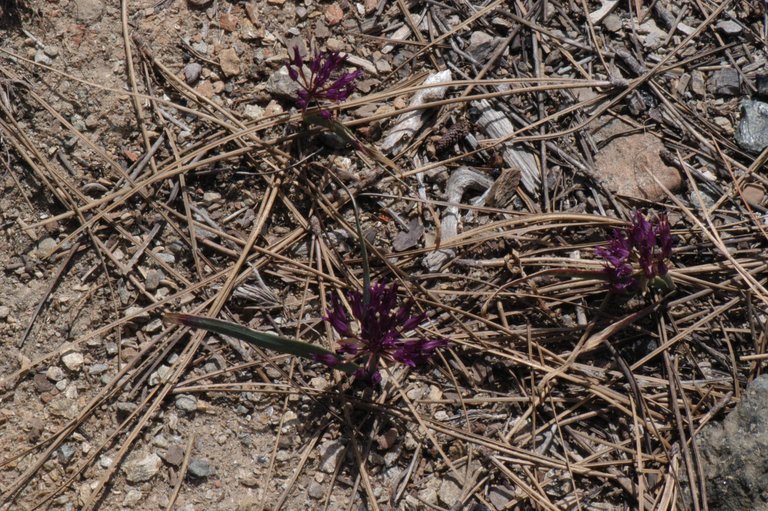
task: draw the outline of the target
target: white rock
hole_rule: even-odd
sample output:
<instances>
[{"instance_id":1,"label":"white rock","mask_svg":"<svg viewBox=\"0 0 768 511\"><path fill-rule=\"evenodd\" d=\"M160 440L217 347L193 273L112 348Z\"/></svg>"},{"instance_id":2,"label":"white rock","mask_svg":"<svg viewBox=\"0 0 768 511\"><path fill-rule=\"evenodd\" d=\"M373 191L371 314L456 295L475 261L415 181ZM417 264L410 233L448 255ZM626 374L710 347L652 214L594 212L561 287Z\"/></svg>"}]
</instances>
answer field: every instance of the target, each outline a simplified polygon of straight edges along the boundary
<instances>
[{"instance_id":1,"label":"white rock","mask_svg":"<svg viewBox=\"0 0 768 511\"><path fill-rule=\"evenodd\" d=\"M127 480L132 483L148 481L158 473L162 465L162 460L156 453L152 453L142 459L133 461L126 464L123 469Z\"/></svg>"},{"instance_id":2,"label":"white rock","mask_svg":"<svg viewBox=\"0 0 768 511\"><path fill-rule=\"evenodd\" d=\"M84 361L84 357L82 353L76 352L68 352L62 356L61 360L64 365L68 370L73 371L78 371L83 365Z\"/></svg>"},{"instance_id":3,"label":"white rock","mask_svg":"<svg viewBox=\"0 0 768 511\"><path fill-rule=\"evenodd\" d=\"M247 118L255 121L261 119L264 115L264 109L258 105L250 104L245 106L244 110L244 114Z\"/></svg>"},{"instance_id":4,"label":"white rock","mask_svg":"<svg viewBox=\"0 0 768 511\"><path fill-rule=\"evenodd\" d=\"M57 366L50 366L46 371L46 376L49 380L57 382L62 380L65 378L65 374L61 368Z\"/></svg>"}]
</instances>

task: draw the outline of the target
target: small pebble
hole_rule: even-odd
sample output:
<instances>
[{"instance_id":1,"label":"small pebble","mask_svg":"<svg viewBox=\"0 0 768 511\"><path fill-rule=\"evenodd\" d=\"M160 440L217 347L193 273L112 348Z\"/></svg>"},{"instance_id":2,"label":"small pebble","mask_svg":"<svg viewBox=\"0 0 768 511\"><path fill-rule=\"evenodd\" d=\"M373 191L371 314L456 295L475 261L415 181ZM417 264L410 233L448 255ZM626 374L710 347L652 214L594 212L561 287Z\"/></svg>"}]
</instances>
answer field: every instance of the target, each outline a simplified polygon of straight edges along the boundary
<instances>
[{"instance_id":1,"label":"small pebble","mask_svg":"<svg viewBox=\"0 0 768 511\"><path fill-rule=\"evenodd\" d=\"M240 67L241 61L236 51L232 48L228 48L221 51L219 58L219 62L222 70L225 76L230 77L239 75L241 71Z\"/></svg>"},{"instance_id":2,"label":"small pebble","mask_svg":"<svg viewBox=\"0 0 768 511\"><path fill-rule=\"evenodd\" d=\"M141 491L135 488L130 488L132 489L128 490L122 502L123 507L131 508L135 506L144 497Z\"/></svg>"},{"instance_id":3,"label":"small pebble","mask_svg":"<svg viewBox=\"0 0 768 511\"><path fill-rule=\"evenodd\" d=\"M197 400L194 396L183 394L179 394L176 398L175 404L178 409L185 412L189 413L193 413L198 409Z\"/></svg>"},{"instance_id":4,"label":"small pebble","mask_svg":"<svg viewBox=\"0 0 768 511\"><path fill-rule=\"evenodd\" d=\"M60 447L56 450L56 455L60 462L65 465L69 463L74 455L76 451L76 444L71 442L67 442Z\"/></svg>"},{"instance_id":5,"label":"small pebble","mask_svg":"<svg viewBox=\"0 0 768 511\"><path fill-rule=\"evenodd\" d=\"M126 463L123 468L127 480L132 483L148 481L158 473L162 465L162 460L156 453L150 453L150 454L141 459Z\"/></svg>"},{"instance_id":6,"label":"small pebble","mask_svg":"<svg viewBox=\"0 0 768 511\"><path fill-rule=\"evenodd\" d=\"M202 71L202 67L199 63L193 62L186 65L184 69L184 76L186 83L190 85L194 85L199 79Z\"/></svg>"},{"instance_id":7,"label":"small pebble","mask_svg":"<svg viewBox=\"0 0 768 511\"><path fill-rule=\"evenodd\" d=\"M164 276L162 272L158 270L152 269L147 272L145 280L145 287L148 291L152 291L156 290Z\"/></svg>"},{"instance_id":8,"label":"small pebble","mask_svg":"<svg viewBox=\"0 0 768 511\"><path fill-rule=\"evenodd\" d=\"M106 364L93 364L95 365L91 365L88 369L88 374L91 375L99 375L109 370L109 366Z\"/></svg>"},{"instance_id":9,"label":"small pebble","mask_svg":"<svg viewBox=\"0 0 768 511\"><path fill-rule=\"evenodd\" d=\"M90 114L90 115L86 117L85 121L84 121L86 126L89 130L93 130L97 128L99 124L99 118L98 114Z\"/></svg>"},{"instance_id":10,"label":"small pebble","mask_svg":"<svg viewBox=\"0 0 768 511\"><path fill-rule=\"evenodd\" d=\"M344 16L344 12L338 2L334 2L326 7L324 11L324 17L326 22L328 26L333 26L339 24L343 20Z\"/></svg>"},{"instance_id":11,"label":"small pebble","mask_svg":"<svg viewBox=\"0 0 768 511\"><path fill-rule=\"evenodd\" d=\"M144 332L152 334L160 331L163 327L162 320L158 318L152 321L148 324L142 329Z\"/></svg>"},{"instance_id":12,"label":"small pebble","mask_svg":"<svg viewBox=\"0 0 768 511\"><path fill-rule=\"evenodd\" d=\"M222 29L227 32L233 32L237 29L239 21L237 16L233 15L229 13L221 14L219 22Z\"/></svg>"},{"instance_id":13,"label":"small pebble","mask_svg":"<svg viewBox=\"0 0 768 511\"><path fill-rule=\"evenodd\" d=\"M64 365L68 370L73 371L78 371L82 366L84 362L84 357L82 353L76 352L69 352L62 356L61 360Z\"/></svg>"},{"instance_id":14,"label":"small pebble","mask_svg":"<svg viewBox=\"0 0 768 511\"><path fill-rule=\"evenodd\" d=\"M314 481L310 483L310 484L307 490L309 496L314 499L319 499L323 497L324 493L323 486Z\"/></svg>"},{"instance_id":15,"label":"small pebble","mask_svg":"<svg viewBox=\"0 0 768 511\"><path fill-rule=\"evenodd\" d=\"M248 119L254 120L258 120L264 117L264 109L258 105L250 104L245 106L243 113Z\"/></svg>"},{"instance_id":16,"label":"small pebble","mask_svg":"<svg viewBox=\"0 0 768 511\"><path fill-rule=\"evenodd\" d=\"M720 20L714 27L723 34L731 36L740 34L743 30L741 25L735 21L729 20Z\"/></svg>"},{"instance_id":17,"label":"small pebble","mask_svg":"<svg viewBox=\"0 0 768 511\"><path fill-rule=\"evenodd\" d=\"M181 446L177 445L171 445L164 454L161 455L165 462L169 464L174 466L178 466L182 463L184 456L184 450Z\"/></svg>"},{"instance_id":18,"label":"small pebble","mask_svg":"<svg viewBox=\"0 0 768 511\"><path fill-rule=\"evenodd\" d=\"M205 478L212 474L212 471L209 463L206 459L202 458L192 458L188 467L188 472L192 477L199 478Z\"/></svg>"},{"instance_id":19,"label":"small pebble","mask_svg":"<svg viewBox=\"0 0 768 511\"><path fill-rule=\"evenodd\" d=\"M54 386L46 376L46 375L41 373L37 373L33 378L33 382L37 391L42 393L43 392L49 392L54 389Z\"/></svg>"},{"instance_id":20,"label":"small pebble","mask_svg":"<svg viewBox=\"0 0 768 511\"><path fill-rule=\"evenodd\" d=\"M43 50L38 50L34 56L34 62L37 63L49 66L53 64L53 60L48 56L47 56Z\"/></svg>"},{"instance_id":21,"label":"small pebble","mask_svg":"<svg viewBox=\"0 0 768 511\"><path fill-rule=\"evenodd\" d=\"M622 22L618 15L610 14L603 20L602 24L605 29L610 32L618 32L622 27Z\"/></svg>"},{"instance_id":22,"label":"small pebble","mask_svg":"<svg viewBox=\"0 0 768 511\"><path fill-rule=\"evenodd\" d=\"M326 441L320 447L320 471L327 473L332 473L335 471L337 463L345 451L342 443L338 441Z\"/></svg>"}]
</instances>

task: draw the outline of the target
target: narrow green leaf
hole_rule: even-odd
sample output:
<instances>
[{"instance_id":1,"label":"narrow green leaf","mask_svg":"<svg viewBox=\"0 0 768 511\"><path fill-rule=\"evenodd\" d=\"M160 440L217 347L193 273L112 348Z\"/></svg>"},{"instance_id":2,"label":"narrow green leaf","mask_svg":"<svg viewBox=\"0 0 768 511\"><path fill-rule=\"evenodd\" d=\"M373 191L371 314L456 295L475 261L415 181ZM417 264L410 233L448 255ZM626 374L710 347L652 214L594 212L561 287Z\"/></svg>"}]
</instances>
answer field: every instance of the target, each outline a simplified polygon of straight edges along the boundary
<instances>
[{"instance_id":1,"label":"narrow green leaf","mask_svg":"<svg viewBox=\"0 0 768 511\"><path fill-rule=\"evenodd\" d=\"M170 313L165 315L164 319L171 323L202 329L212 332L236 338L262 348L305 358L312 360L314 355L330 355L337 356L333 352L316 345L268 333L259 332L232 322L194 315L186 314ZM350 374L358 369L358 365L350 362L340 363L332 367Z\"/></svg>"}]
</instances>

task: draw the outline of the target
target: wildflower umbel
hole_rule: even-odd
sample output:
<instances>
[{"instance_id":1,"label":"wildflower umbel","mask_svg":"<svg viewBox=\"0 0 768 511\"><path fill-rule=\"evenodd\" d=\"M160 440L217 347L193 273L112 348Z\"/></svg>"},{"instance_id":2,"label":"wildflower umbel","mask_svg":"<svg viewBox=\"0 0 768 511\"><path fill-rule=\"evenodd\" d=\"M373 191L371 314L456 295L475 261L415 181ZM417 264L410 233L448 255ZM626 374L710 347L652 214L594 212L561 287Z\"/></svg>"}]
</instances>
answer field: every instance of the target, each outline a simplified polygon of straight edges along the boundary
<instances>
[{"instance_id":1,"label":"wildflower umbel","mask_svg":"<svg viewBox=\"0 0 768 511\"><path fill-rule=\"evenodd\" d=\"M611 240L608 246L595 248L595 255L605 260L609 285L611 290L618 293L633 291L644 288L647 283L658 277L663 277L667 274L668 270L666 261L670 258L674 242L666 215L659 215L653 224L638 210L633 217L631 228L624 230L615 229ZM634 266L635 261L641 270L636 272Z\"/></svg>"},{"instance_id":2,"label":"wildflower umbel","mask_svg":"<svg viewBox=\"0 0 768 511\"><path fill-rule=\"evenodd\" d=\"M366 304L364 292L350 291L347 295L353 318L357 320L358 326L353 326L353 322L348 316L344 307L336 295L331 295L331 305L325 318L342 338L337 354L341 356L347 356L361 364L361 368L355 373L356 377L377 385L381 379L378 369L379 360L395 361L413 367L426 363L437 349L447 344L446 340L405 337L408 333L413 331L425 318L425 313L411 315L413 303L409 302L398 307L396 282L389 286L385 283L379 282L370 286ZM315 359L332 367L341 360L331 360L332 356Z\"/></svg>"},{"instance_id":3,"label":"wildflower umbel","mask_svg":"<svg viewBox=\"0 0 768 511\"><path fill-rule=\"evenodd\" d=\"M318 104L323 100L339 102L346 100L352 93L354 89L354 82L364 73L360 70L340 74L336 79L331 79L332 75L339 72L347 60L347 56L337 52L320 52L315 50L313 57L305 59L301 54L298 47L293 47L293 56L286 64L290 78L299 84L299 89L297 93L296 105L303 111L314 104ZM320 109L320 115L327 119L331 117L330 110ZM305 65L309 72L307 76Z\"/></svg>"}]
</instances>

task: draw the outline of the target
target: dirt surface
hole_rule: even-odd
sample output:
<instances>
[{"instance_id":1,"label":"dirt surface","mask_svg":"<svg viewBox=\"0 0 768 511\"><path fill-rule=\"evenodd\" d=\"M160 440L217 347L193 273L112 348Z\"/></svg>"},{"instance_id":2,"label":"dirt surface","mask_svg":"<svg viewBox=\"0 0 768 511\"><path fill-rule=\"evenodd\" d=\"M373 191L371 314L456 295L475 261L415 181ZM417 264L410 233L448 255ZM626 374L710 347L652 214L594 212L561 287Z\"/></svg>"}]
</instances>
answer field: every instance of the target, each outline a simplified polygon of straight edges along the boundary
<instances>
[{"instance_id":1,"label":"dirt surface","mask_svg":"<svg viewBox=\"0 0 768 511\"><path fill-rule=\"evenodd\" d=\"M4 509L351 510L637 509L670 509L707 496L679 483L681 474L700 476L689 437L733 406L745 384L760 372L766 340L766 172L734 139L741 99L757 94L758 76L765 72L764 13L759 2L693 3L663 11L609 2L548 2L481 5L428 2L157 1L27 0L3 4L0 31L0 393L0 502ZM381 388L371 389L319 364L255 348L231 338L165 324L164 312L204 313L333 348L337 339L325 321L329 293L361 287L363 260L348 194L355 196L375 278L401 281L401 299L412 298L427 317L421 331L451 341L427 367L388 366ZM671 288L650 288L629 297L609 295L594 251L638 209L668 214L677 243L669 263ZM304 125L285 63L293 46L346 52L346 68L364 70L353 95L333 117L355 131L356 142L322 125ZM412 103L426 77L451 69L451 88L423 101L452 100L424 112ZM390 138L410 116L418 126L398 141ZM462 102L462 92L486 96ZM486 121L495 114L510 123Z\"/></svg>"}]
</instances>

